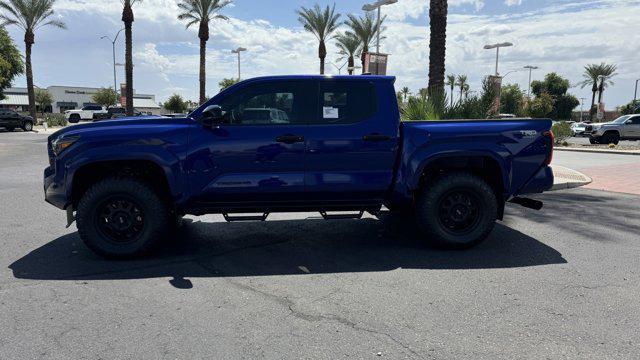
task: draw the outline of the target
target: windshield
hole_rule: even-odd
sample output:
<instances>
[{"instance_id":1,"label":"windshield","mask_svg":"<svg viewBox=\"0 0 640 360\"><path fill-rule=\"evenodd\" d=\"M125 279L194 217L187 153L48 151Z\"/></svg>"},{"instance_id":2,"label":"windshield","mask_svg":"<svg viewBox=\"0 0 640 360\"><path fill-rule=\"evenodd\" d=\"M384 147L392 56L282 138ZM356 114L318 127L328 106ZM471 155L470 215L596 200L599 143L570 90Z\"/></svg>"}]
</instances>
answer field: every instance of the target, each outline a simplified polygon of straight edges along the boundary
<instances>
[{"instance_id":1,"label":"windshield","mask_svg":"<svg viewBox=\"0 0 640 360\"><path fill-rule=\"evenodd\" d=\"M630 117L630 116L626 115L628 116L622 116L613 121L613 123L618 124L622 124L626 122Z\"/></svg>"}]
</instances>

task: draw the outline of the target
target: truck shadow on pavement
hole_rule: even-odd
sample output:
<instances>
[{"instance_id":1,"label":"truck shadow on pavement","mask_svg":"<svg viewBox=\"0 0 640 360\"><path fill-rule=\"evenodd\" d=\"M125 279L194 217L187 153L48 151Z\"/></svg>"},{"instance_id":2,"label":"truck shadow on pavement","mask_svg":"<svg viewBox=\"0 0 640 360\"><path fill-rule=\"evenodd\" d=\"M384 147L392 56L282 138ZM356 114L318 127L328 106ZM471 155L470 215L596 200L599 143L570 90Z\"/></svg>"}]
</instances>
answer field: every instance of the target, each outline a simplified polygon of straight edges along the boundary
<instances>
[{"instance_id":1,"label":"truck shadow on pavement","mask_svg":"<svg viewBox=\"0 0 640 360\"><path fill-rule=\"evenodd\" d=\"M76 233L65 235L33 251L9 266L16 278L39 280L119 280L169 277L172 285L178 288L193 287L188 278L323 274L356 272L379 272L399 269L475 269L524 267L567 263L559 252L533 238L499 223L487 242L469 251L441 251L425 247L417 236L417 231L409 221L384 216L380 219L326 221L322 220L292 220L257 223L208 223L196 222L185 225L171 241L154 254L144 259L132 261L108 261L98 257L86 249Z\"/></svg>"}]
</instances>

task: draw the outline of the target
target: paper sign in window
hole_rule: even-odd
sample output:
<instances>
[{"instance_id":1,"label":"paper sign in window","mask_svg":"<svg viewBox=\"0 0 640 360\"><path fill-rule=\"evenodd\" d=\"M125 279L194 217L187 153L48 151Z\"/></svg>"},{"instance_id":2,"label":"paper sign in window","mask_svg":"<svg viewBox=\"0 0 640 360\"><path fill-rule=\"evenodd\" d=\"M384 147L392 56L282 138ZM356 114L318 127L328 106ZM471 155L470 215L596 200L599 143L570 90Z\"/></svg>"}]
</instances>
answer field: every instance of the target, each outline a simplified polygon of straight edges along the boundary
<instances>
[{"instance_id":1,"label":"paper sign in window","mask_svg":"<svg viewBox=\"0 0 640 360\"><path fill-rule=\"evenodd\" d=\"M323 118L326 119L338 119L339 117L339 110L338 108L330 107L323 107Z\"/></svg>"}]
</instances>

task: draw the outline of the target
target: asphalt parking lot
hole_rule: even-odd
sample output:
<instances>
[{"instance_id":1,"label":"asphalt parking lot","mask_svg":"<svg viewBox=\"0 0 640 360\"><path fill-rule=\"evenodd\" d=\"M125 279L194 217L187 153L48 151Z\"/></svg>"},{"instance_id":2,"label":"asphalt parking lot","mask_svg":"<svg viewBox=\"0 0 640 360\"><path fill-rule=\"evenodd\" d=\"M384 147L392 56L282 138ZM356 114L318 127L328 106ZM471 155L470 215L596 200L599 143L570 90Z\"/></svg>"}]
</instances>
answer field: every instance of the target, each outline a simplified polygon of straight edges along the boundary
<instances>
[{"instance_id":1,"label":"asphalt parking lot","mask_svg":"<svg viewBox=\"0 0 640 360\"><path fill-rule=\"evenodd\" d=\"M109 262L96 257L81 244L74 226L65 230L65 214L43 202L41 174L46 162L44 135L25 133L0 133L0 347L0 359L260 359L369 359L637 359L640 352L640 196L592 190L571 190L537 196L547 205L540 213L509 205L506 218L483 245L466 252L442 252L423 247L409 223L386 216L362 220L323 221L315 214L279 214L267 223L224 224L218 216L194 217L165 249L155 256L141 261Z\"/></svg>"}]
</instances>

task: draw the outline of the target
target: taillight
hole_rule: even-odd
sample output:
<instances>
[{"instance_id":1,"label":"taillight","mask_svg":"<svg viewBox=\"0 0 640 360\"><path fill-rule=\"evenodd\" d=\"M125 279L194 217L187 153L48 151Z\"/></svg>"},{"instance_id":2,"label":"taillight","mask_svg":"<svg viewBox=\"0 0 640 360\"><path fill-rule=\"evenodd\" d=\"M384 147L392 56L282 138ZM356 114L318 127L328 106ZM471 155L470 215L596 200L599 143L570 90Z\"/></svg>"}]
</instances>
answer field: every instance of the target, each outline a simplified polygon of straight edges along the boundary
<instances>
[{"instance_id":1,"label":"taillight","mask_svg":"<svg viewBox=\"0 0 640 360\"><path fill-rule=\"evenodd\" d=\"M547 131L543 133L543 136L548 139L549 142L548 147L548 152L546 162L545 160L546 165L550 165L552 163L553 157L554 147L555 141L555 137L552 131Z\"/></svg>"}]
</instances>

